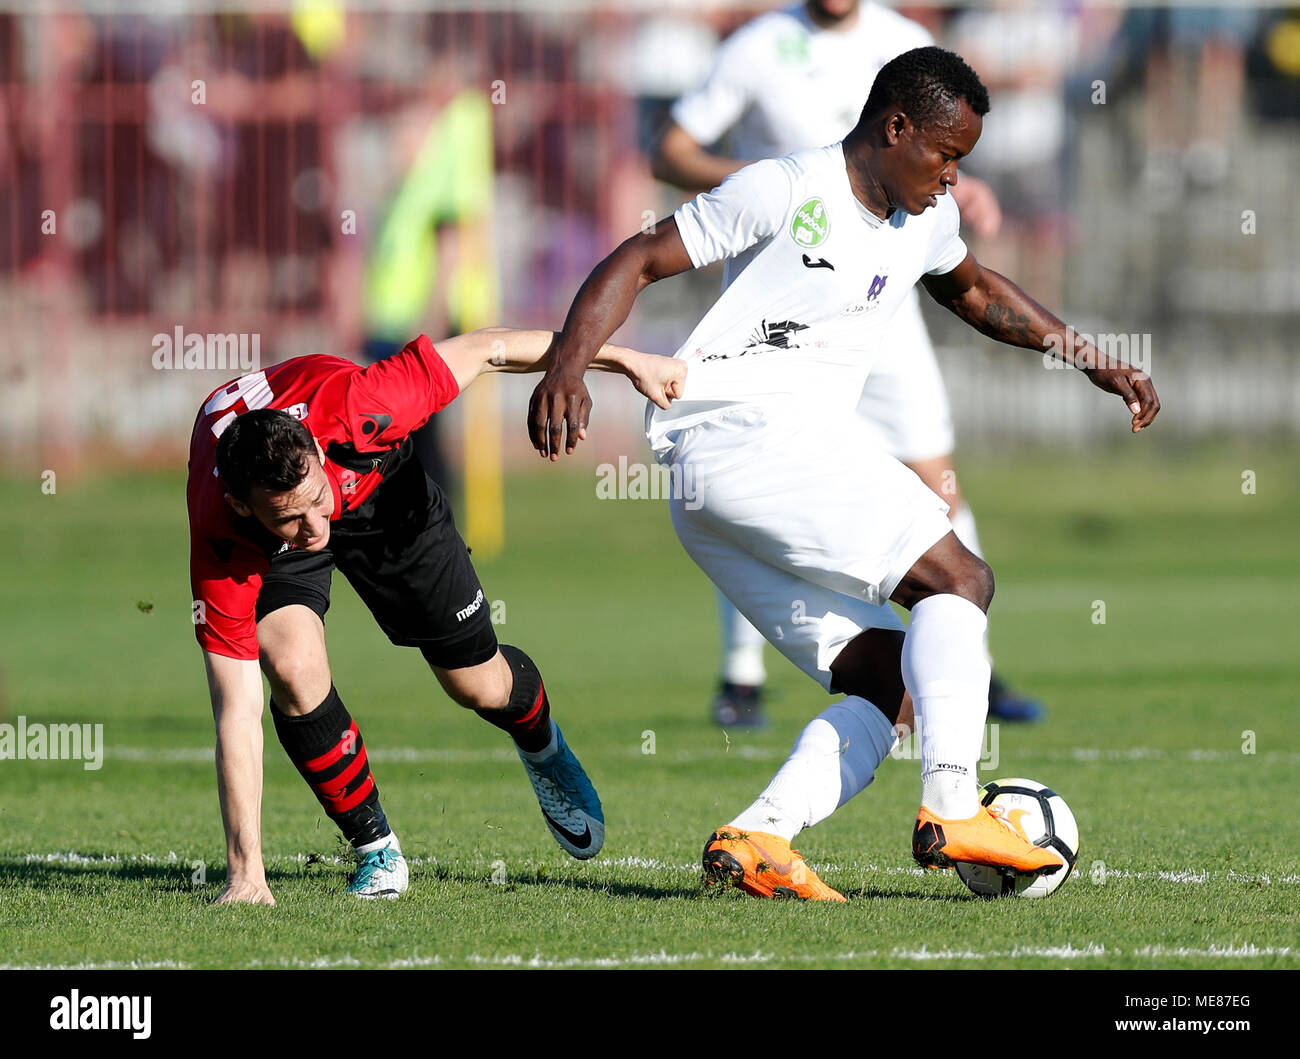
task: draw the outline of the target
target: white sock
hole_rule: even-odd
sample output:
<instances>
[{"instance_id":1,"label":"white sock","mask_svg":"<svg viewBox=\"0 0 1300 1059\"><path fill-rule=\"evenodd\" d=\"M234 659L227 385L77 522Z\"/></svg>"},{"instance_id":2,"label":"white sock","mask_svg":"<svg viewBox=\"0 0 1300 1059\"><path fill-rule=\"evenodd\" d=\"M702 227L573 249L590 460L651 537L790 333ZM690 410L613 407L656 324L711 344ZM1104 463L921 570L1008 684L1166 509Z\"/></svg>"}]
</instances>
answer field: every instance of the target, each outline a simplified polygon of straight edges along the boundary
<instances>
[{"instance_id":1,"label":"white sock","mask_svg":"<svg viewBox=\"0 0 1300 1059\"><path fill-rule=\"evenodd\" d=\"M980 558L984 558L980 545L974 516L969 505L963 502L959 507L950 512L950 521L954 532L959 540L967 549ZM987 660L992 664L991 653L989 652L987 630L984 639L984 649Z\"/></svg>"},{"instance_id":2,"label":"white sock","mask_svg":"<svg viewBox=\"0 0 1300 1059\"><path fill-rule=\"evenodd\" d=\"M893 726L875 706L861 697L852 696L833 704L807 725L798 738L790 755L757 800L728 825L738 830L776 834L790 842L800 830L820 822L872 782L875 770L897 741Z\"/></svg>"},{"instance_id":3,"label":"white sock","mask_svg":"<svg viewBox=\"0 0 1300 1059\"><path fill-rule=\"evenodd\" d=\"M718 591L717 596L722 645L721 668L722 679L729 683L754 686L762 685L765 681L765 669L763 659L764 637L730 602L722 593Z\"/></svg>"},{"instance_id":4,"label":"white sock","mask_svg":"<svg viewBox=\"0 0 1300 1059\"><path fill-rule=\"evenodd\" d=\"M390 830L389 834L382 838L370 843L355 847L356 852L364 856L365 854L382 848L389 847L393 848L396 852L401 853L401 848L395 833Z\"/></svg>"},{"instance_id":5,"label":"white sock","mask_svg":"<svg viewBox=\"0 0 1300 1059\"><path fill-rule=\"evenodd\" d=\"M978 811L977 768L982 745L987 706L990 667L982 646L988 619L978 606L954 594L941 594L925 598L911 609L911 620L903 646L902 669L905 684L913 699L921 737L922 804L943 819L968 819Z\"/></svg>"}]
</instances>

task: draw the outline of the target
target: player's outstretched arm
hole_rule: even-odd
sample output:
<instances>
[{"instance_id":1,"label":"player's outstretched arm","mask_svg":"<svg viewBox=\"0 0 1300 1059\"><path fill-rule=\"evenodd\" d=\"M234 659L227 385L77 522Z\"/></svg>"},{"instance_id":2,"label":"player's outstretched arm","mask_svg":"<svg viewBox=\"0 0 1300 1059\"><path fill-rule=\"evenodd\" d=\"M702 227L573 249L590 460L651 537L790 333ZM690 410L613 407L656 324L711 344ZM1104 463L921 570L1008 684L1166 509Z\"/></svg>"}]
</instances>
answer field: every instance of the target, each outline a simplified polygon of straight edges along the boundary
<instances>
[{"instance_id":1,"label":"player's outstretched arm","mask_svg":"<svg viewBox=\"0 0 1300 1059\"><path fill-rule=\"evenodd\" d=\"M585 432L592 404L582 375L612 334L626 320L636 296L651 283L694 267L672 217L658 223L652 231L640 233L626 240L594 269L578 292L554 347L552 362L529 400L528 423L530 441L544 458L557 459L561 450L571 454Z\"/></svg>"},{"instance_id":2,"label":"player's outstretched arm","mask_svg":"<svg viewBox=\"0 0 1300 1059\"><path fill-rule=\"evenodd\" d=\"M462 390L480 374L491 372L524 373L546 371L554 361L554 346L560 335L552 331L489 327L444 340L437 344L438 353L451 370ZM625 375L640 393L664 408L680 394L686 371L685 363L665 357L647 354L625 347L605 343L600 349L591 365L595 369Z\"/></svg>"},{"instance_id":3,"label":"player's outstretched arm","mask_svg":"<svg viewBox=\"0 0 1300 1059\"><path fill-rule=\"evenodd\" d=\"M263 780L262 685L258 662L232 658L203 650L217 735L216 758L219 796L227 846L227 885L216 903L276 904L266 881L262 853L260 815Z\"/></svg>"},{"instance_id":4,"label":"player's outstretched arm","mask_svg":"<svg viewBox=\"0 0 1300 1059\"><path fill-rule=\"evenodd\" d=\"M706 191L718 186L732 173L749 163L740 160L718 156L708 151L677 123L671 120L654 149L651 161L652 171L656 178L691 192Z\"/></svg>"},{"instance_id":5,"label":"player's outstretched arm","mask_svg":"<svg viewBox=\"0 0 1300 1059\"><path fill-rule=\"evenodd\" d=\"M1132 414L1132 429L1135 434L1152 423L1161 406L1148 373L1101 352L1005 277L981 266L971 254L949 273L923 276L922 281L934 299L982 333L1003 342L1040 352L1048 352L1082 371L1096 387L1121 397Z\"/></svg>"}]
</instances>

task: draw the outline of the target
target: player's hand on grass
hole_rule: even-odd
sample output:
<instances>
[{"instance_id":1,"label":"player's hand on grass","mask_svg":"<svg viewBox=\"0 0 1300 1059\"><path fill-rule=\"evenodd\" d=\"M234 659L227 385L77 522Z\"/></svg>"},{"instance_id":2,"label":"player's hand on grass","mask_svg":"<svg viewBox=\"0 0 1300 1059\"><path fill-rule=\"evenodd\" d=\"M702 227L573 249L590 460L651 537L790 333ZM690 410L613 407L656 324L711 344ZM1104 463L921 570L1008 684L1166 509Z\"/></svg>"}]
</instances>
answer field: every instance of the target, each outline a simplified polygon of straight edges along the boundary
<instances>
[{"instance_id":1,"label":"player's hand on grass","mask_svg":"<svg viewBox=\"0 0 1300 1059\"><path fill-rule=\"evenodd\" d=\"M1105 357L1099 358L1100 366L1082 369L1093 384L1104 391L1116 394L1124 400L1132 415L1132 432L1137 433L1150 424L1160 409L1160 403L1149 374L1133 366L1120 364Z\"/></svg>"},{"instance_id":2,"label":"player's hand on grass","mask_svg":"<svg viewBox=\"0 0 1300 1059\"><path fill-rule=\"evenodd\" d=\"M229 879L225 889L217 899L216 904L245 903L272 905L276 903L265 880Z\"/></svg>"},{"instance_id":3,"label":"player's hand on grass","mask_svg":"<svg viewBox=\"0 0 1300 1059\"><path fill-rule=\"evenodd\" d=\"M650 354L637 354L629 364L629 377L637 391L662 409L668 409L672 400L681 397L687 370L685 362L675 358Z\"/></svg>"},{"instance_id":4,"label":"player's hand on grass","mask_svg":"<svg viewBox=\"0 0 1300 1059\"><path fill-rule=\"evenodd\" d=\"M529 435L533 445L543 457L557 460L561 449L567 454L572 454L579 440L584 439L592 402L581 373L574 375L548 370L534 391L530 400L528 415Z\"/></svg>"}]
</instances>

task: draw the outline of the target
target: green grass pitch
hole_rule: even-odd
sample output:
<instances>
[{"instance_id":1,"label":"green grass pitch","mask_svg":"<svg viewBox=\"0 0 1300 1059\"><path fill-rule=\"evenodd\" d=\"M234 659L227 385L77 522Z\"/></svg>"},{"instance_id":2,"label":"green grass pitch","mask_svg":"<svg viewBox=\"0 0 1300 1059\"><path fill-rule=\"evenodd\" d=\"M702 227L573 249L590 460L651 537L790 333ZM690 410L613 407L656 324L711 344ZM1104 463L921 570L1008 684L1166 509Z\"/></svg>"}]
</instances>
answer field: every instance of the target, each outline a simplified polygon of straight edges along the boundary
<instances>
[{"instance_id":1,"label":"green grass pitch","mask_svg":"<svg viewBox=\"0 0 1300 1059\"><path fill-rule=\"evenodd\" d=\"M704 838L759 792L803 724L829 700L770 650L772 728L728 739L706 720L717 650L712 590L678 547L662 503L595 500L594 476L547 468L509 482L507 554L479 568L504 641L522 645L543 668L556 716L601 791L609 829L604 853L592 863L571 862L552 841L505 737L444 698L416 652L390 647L341 577L327 625L336 684L367 738L386 809L413 861L411 891L398 902L360 903L343 895L347 869L336 834L267 729L264 843L277 907L213 907L225 870L206 689L189 619L183 479L176 474L69 481L44 496L39 476L0 483L0 682L5 722L102 723L107 752L98 771L75 761L0 761L0 964L24 966L293 967L1300 967L1300 840L1295 793L1300 734L1296 724L1299 464L1260 448L1156 459L1136 440L1114 453L1040 462L971 459L964 479L998 583L991 630L999 670L1050 706L1046 724L998 730L998 762L984 777L1025 775L1053 785L1074 807L1084 840L1077 875L1050 901L979 901L950 874L927 876L912 868L908 840L919 788L915 760L887 761L872 788L796 843L827 881L850 895L847 906L769 902L702 890L697 862ZM1255 493L1242 492L1245 469L1256 473Z\"/></svg>"}]
</instances>

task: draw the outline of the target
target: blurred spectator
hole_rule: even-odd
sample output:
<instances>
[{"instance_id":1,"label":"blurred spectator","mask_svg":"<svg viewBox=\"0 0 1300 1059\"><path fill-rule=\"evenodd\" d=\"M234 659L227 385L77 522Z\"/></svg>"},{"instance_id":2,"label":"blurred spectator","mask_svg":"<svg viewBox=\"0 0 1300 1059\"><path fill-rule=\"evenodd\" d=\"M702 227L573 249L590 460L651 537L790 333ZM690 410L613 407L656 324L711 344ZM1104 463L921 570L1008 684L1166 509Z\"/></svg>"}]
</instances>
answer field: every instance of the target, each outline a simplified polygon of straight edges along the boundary
<instances>
[{"instance_id":1,"label":"blurred spectator","mask_svg":"<svg viewBox=\"0 0 1300 1059\"><path fill-rule=\"evenodd\" d=\"M1034 276L1036 296L1049 305L1062 305L1063 244L1069 239L1070 223L1064 167L1067 123L1064 94L1064 80L1078 53L1078 18L1074 5L1016 0L996 0L991 9L962 13L953 20L947 34L949 45L969 62L990 90L990 107L978 145L961 167L989 182L1002 206L1005 224L996 237L979 243L979 256L987 265L1015 276Z\"/></svg>"},{"instance_id":2,"label":"blurred spectator","mask_svg":"<svg viewBox=\"0 0 1300 1059\"><path fill-rule=\"evenodd\" d=\"M1245 48L1255 33L1259 13L1247 8L1132 8L1120 31L1130 55L1146 57L1146 157L1141 181L1154 206L1175 202L1185 186L1206 188L1218 185L1227 175L1233 136L1243 109Z\"/></svg>"},{"instance_id":3,"label":"blurred spectator","mask_svg":"<svg viewBox=\"0 0 1300 1059\"><path fill-rule=\"evenodd\" d=\"M400 177L390 199L369 258L365 286L366 331L365 358L373 362L392 355L423 330L428 330L427 311L435 290L445 299L449 334L494 324L500 301L490 247L493 192L492 108L483 93L457 90L447 82L431 87L430 98L414 107L415 136L407 136ZM414 435L417 454L430 477L446 492L450 489L449 471L438 436L438 416ZM440 237L454 239L455 257L441 276Z\"/></svg>"},{"instance_id":4,"label":"blurred spectator","mask_svg":"<svg viewBox=\"0 0 1300 1059\"><path fill-rule=\"evenodd\" d=\"M639 149L648 156L661 136L673 102L687 91L702 82L709 72L718 38L712 28L695 18L676 14L653 17L640 23L633 31L631 44L621 71L613 71L625 90L638 99L638 118L637 139Z\"/></svg>"}]
</instances>

